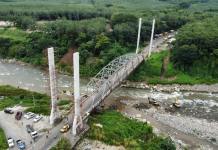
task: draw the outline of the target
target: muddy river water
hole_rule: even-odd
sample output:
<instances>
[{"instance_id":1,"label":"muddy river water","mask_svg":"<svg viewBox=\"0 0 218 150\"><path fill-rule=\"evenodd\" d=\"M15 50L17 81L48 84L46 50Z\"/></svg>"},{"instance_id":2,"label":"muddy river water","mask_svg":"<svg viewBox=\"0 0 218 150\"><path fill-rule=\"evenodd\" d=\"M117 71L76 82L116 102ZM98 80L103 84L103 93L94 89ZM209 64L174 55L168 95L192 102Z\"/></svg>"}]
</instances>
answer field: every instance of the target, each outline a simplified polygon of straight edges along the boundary
<instances>
[{"instance_id":1,"label":"muddy river water","mask_svg":"<svg viewBox=\"0 0 218 150\"><path fill-rule=\"evenodd\" d=\"M176 97L182 105L182 109L176 109L173 113L173 115L187 117L193 119L193 118L201 121L203 120L209 123L215 123L216 126L218 122L218 94L214 93L184 92L176 91L170 93L147 90L143 89L127 88L118 87L109 97L115 98L124 97L128 97L132 99L140 99L142 100L147 98L148 96L153 98L167 107L171 103L175 101ZM37 68L29 66L19 64L11 63L0 61L0 85L9 85L26 89L43 93L49 93L48 85L49 85L48 73ZM73 88L73 77L65 75L58 74L58 85L59 93L66 89L70 94ZM86 88L85 87L88 81L89 80L81 79L81 90L83 94ZM218 132L217 127L212 131L216 133L212 135L214 139L217 140ZM167 120L163 120L164 116L160 118L156 117L161 121L165 122L170 126L172 121L167 122Z\"/></svg>"}]
</instances>

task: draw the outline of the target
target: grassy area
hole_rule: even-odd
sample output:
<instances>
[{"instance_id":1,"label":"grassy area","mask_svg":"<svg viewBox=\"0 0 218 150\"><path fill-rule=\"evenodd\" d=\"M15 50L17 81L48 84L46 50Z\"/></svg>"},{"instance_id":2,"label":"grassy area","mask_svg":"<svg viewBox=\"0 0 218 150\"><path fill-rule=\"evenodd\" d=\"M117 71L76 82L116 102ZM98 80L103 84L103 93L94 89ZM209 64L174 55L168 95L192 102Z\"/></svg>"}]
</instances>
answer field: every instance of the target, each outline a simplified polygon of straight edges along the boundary
<instances>
[{"instance_id":1,"label":"grassy area","mask_svg":"<svg viewBox=\"0 0 218 150\"><path fill-rule=\"evenodd\" d=\"M41 114L48 115L49 115L50 111L50 99L47 95L41 94L34 92L26 91L28 90L19 89L9 86L0 86L0 95L5 97L4 99L0 101L0 110L2 110L7 107L11 107L18 104L25 107L28 107L26 111L29 111Z\"/></svg>"},{"instance_id":2,"label":"grassy area","mask_svg":"<svg viewBox=\"0 0 218 150\"><path fill-rule=\"evenodd\" d=\"M55 147L51 148L51 150L71 150L71 144L69 140L65 138L62 138L57 144Z\"/></svg>"},{"instance_id":3,"label":"grassy area","mask_svg":"<svg viewBox=\"0 0 218 150\"><path fill-rule=\"evenodd\" d=\"M161 78L161 70L163 61L162 60L169 55L170 55L169 51L163 51L159 53L153 53L150 59L146 61L142 64L139 67L129 78L129 80L134 81L144 81L150 84L196 84L204 84L202 83L209 84L213 84L218 82L218 79L210 78L211 77L194 76L190 75L187 73L182 72L175 69L171 61L167 64L167 68L165 74L163 78Z\"/></svg>"},{"instance_id":4,"label":"grassy area","mask_svg":"<svg viewBox=\"0 0 218 150\"><path fill-rule=\"evenodd\" d=\"M132 120L123 116L123 115L118 112L114 111L107 111L103 113L98 115L92 116L89 120L90 129L86 135L88 138L96 140L102 141L107 144L112 145L122 145L126 148L128 149L132 149L143 150L143 149L150 150L158 150L162 149L167 150L174 150L175 148L174 144L173 143L170 139L166 138L159 137L154 134L152 130L152 127L147 124L148 123L137 122L136 120ZM94 124L100 124L103 126L102 128L94 126L96 125Z\"/></svg>"},{"instance_id":5,"label":"grassy area","mask_svg":"<svg viewBox=\"0 0 218 150\"><path fill-rule=\"evenodd\" d=\"M2 38L6 38L10 39L14 41L18 41L22 42L26 41L26 39L27 33L19 29L13 28L7 28L1 29L0 27L0 37Z\"/></svg>"},{"instance_id":6,"label":"grassy area","mask_svg":"<svg viewBox=\"0 0 218 150\"><path fill-rule=\"evenodd\" d=\"M7 141L6 137L5 136L4 132L0 127L0 149L3 150L7 149L8 148Z\"/></svg>"}]
</instances>

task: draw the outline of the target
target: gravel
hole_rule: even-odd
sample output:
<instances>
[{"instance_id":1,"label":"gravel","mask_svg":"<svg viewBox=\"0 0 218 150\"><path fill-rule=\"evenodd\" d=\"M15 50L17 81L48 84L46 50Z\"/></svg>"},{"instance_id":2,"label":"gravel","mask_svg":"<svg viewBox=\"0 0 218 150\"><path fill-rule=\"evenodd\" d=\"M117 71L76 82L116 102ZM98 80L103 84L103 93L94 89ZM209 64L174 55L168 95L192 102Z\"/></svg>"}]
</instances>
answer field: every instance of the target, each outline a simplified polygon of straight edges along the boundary
<instances>
[{"instance_id":1,"label":"gravel","mask_svg":"<svg viewBox=\"0 0 218 150\"><path fill-rule=\"evenodd\" d=\"M163 123L183 132L190 134L193 134L200 138L205 139L209 141L214 143L214 144L218 145L218 123L216 122L208 122L207 120L203 119L199 119L190 117L178 116L168 114L164 114L158 113L157 112L153 115L154 117L154 118Z\"/></svg>"},{"instance_id":2,"label":"gravel","mask_svg":"<svg viewBox=\"0 0 218 150\"><path fill-rule=\"evenodd\" d=\"M182 91L188 91L203 92L214 93L218 93L218 84L207 85L205 84L188 85L173 84L169 85L163 85L159 84L155 85L149 85L146 83L140 82L131 82L127 81L120 86L125 87L136 88L145 89L151 89L151 88L155 90L160 91L170 92L179 90Z\"/></svg>"}]
</instances>

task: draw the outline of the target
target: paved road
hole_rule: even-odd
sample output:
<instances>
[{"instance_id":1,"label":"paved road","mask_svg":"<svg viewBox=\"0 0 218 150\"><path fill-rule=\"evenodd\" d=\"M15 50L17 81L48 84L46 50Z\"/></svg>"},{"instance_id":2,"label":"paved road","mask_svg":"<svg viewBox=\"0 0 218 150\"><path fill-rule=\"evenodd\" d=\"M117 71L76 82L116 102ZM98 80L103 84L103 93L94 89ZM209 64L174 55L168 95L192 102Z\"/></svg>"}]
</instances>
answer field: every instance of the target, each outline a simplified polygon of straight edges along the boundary
<instances>
[{"instance_id":1,"label":"paved road","mask_svg":"<svg viewBox=\"0 0 218 150\"><path fill-rule=\"evenodd\" d=\"M30 147L30 150L48 150L54 146L56 145L59 140L60 139L65 136L67 135L65 134L60 133L60 129L63 127L66 122L66 120L63 121L59 124L51 129L47 135L47 133L45 134L41 137L39 139L36 144L31 146L33 147ZM71 125L73 121L73 113L71 113L68 117L68 121ZM69 136L69 132L70 134L72 127L68 133L68 137ZM71 133L72 137L74 136Z\"/></svg>"}]
</instances>

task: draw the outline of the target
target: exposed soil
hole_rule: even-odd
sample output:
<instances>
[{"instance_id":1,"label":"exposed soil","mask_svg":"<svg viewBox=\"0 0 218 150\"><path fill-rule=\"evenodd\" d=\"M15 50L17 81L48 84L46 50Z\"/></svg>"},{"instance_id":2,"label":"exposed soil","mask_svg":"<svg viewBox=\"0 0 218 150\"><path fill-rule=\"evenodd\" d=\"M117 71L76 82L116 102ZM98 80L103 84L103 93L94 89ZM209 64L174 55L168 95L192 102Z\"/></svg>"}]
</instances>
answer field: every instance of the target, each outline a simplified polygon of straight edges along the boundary
<instances>
[{"instance_id":1,"label":"exposed soil","mask_svg":"<svg viewBox=\"0 0 218 150\"><path fill-rule=\"evenodd\" d=\"M61 58L60 63L63 64L72 65L73 63L73 53L75 52L75 48L70 48L66 54Z\"/></svg>"}]
</instances>

